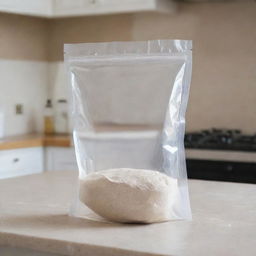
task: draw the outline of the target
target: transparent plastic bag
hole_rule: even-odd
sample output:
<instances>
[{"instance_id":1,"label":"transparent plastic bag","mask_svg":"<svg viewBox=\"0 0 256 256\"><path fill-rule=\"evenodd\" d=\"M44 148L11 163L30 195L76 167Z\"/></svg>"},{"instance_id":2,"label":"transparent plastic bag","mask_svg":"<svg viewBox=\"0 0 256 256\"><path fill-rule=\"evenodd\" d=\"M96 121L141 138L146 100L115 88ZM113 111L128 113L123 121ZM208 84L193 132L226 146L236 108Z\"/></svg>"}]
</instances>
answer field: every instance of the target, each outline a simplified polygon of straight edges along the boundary
<instances>
[{"instance_id":1,"label":"transparent plastic bag","mask_svg":"<svg viewBox=\"0 0 256 256\"><path fill-rule=\"evenodd\" d=\"M88 43L82 44L66 44L64 48L65 54L65 59L70 81L71 109L73 125L73 134L76 156L79 169L79 179L84 179L88 173L113 168L125 168L147 169L162 172L177 180L178 185L175 192L171 212L170 219L174 220L181 219L191 219L191 214L188 190L184 148L185 114L189 92L192 64L192 42L184 40L154 40L156 41L133 42ZM92 214L86 206L79 201L78 188L71 210L71 216L88 217Z\"/></svg>"}]
</instances>

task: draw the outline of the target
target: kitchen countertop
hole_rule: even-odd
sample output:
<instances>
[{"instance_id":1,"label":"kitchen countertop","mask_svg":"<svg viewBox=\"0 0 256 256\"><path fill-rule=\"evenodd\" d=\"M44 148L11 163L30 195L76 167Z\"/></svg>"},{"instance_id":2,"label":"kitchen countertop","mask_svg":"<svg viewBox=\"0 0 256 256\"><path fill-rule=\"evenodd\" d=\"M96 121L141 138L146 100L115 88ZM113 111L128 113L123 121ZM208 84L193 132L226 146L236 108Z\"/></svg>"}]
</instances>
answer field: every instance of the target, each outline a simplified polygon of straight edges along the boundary
<instances>
[{"instance_id":1,"label":"kitchen countertop","mask_svg":"<svg viewBox=\"0 0 256 256\"><path fill-rule=\"evenodd\" d=\"M4 150L21 148L34 147L48 146L59 147L72 147L72 140L71 135L66 134L66 135L55 134L51 135L47 135L34 133L7 137L0 140L0 150ZM244 162L256 163L256 152L237 151L225 150L196 149L192 149L186 148L186 156L188 159L207 160L225 161ZM153 127L136 126L132 127L124 126L109 126L100 126L96 127L96 131L117 131L124 130L124 128L132 130L137 130L144 129L142 130L157 128Z\"/></svg>"},{"instance_id":2,"label":"kitchen countertop","mask_svg":"<svg viewBox=\"0 0 256 256\"><path fill-rule=\"evenodd\" d=\"M22 148L33 147L48 146L69 147L71 146L71 140L70 135L59 135L55 134L51 135L35 134L25 134L23 135L6 137L2 139L0 139L0 150L4 150Z\"/></svg>"},{"instance_id":3,"label":"kitchen countertop","mask_svg":"<svg viewBox=\"0 0 256 256\"><path fill-rule=\"evenodd\" d=\"M41 174L37 174L10 179L0 180L0 247L15 247L26 248L45 252L76 256L77 255L110 256L137 256L170 255L223 256L230 255L234 256L247 255L255 255L256 221L256 185L193 180L189 180L193 217L193 221L177 221L147 225L135 225L93 222L89 220L70 217L67 214L76 178L76 172L45 172Z\"/></svg>"},{"instance_id":4,"label":"kitchen countertop","mask_svg":"<svg viewBox=\"0 0 256 256\"><path fill-rule=\"evenodd\" d=\"M59 134L47 135L42 134L38 133L33 133L31 134L27 134L14 136L10 136L0 139L0 150L4 150L22 148L32 147L49 146L64 147L68 147L72 146L72 142L71 135L68 134L64 135ZM99 125L95 126L95 132L112 132L130 130L146 130L159 129L159 126L148 126L134 125L130 126L126 125L111 125Z\"/></svg>"},{"instance_id":5,"label":"kitchen countertop","mask_svg":"<svg viewBox=\"0 0 256 256\"><path fill-rule=\"evenodd\" d=\"M186 157L189 159L205 160L226 161L239 162L243 162L256 163L256 152L244 151L239 151L212 149L213 150L207 149L188 149L187 147L186 152Z\"/></svg>"}]
</instances>

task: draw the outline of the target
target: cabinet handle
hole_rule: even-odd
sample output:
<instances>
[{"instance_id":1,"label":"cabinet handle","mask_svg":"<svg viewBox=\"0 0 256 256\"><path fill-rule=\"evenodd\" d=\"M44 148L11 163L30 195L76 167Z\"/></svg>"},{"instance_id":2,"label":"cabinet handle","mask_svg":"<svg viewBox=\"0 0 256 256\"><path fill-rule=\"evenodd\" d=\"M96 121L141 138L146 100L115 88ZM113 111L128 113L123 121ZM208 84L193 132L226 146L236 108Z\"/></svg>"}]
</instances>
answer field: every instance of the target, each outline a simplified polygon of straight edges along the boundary
<instances>
[{"instance_id":1,"label":"cabinet handle","mask_svg":"<svg viewBox=\"0 0 256 256\"><path fill-rule=\"evenodd\" d=\"M231 165L227 165L227 169L229 172L233 170L233 166Z\"/></svg>"},{"instance_id":2,"label":"cabinet handle","mask_svg":"<svg viewBox=\"0 0 256 256\"><path fill-rule=\"evenodd\" d=\"M13 161L15 163L19 162L19 158L14 158Z\"/></svg>"}]
</instances>

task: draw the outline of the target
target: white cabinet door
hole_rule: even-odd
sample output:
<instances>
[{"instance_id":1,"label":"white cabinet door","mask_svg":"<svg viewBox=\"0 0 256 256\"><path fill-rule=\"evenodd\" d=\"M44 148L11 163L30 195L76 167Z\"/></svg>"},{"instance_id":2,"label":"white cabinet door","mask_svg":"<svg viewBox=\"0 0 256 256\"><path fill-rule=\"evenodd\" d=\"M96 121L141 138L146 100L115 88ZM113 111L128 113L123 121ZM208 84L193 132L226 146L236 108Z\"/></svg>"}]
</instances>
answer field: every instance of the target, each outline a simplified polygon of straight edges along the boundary
<instances>
[{"instance_id":1,"label":"white cabinet door","mask_svg":"<svg viewBox=\"0 0 256 256\"><path fill-rule=\"evenodd\" d=\"M76 16L89 14L93 14L98 11L105 7L104 1L100 0L78 0L74 1L66 0L55 0L53 7L53 15L56 16Z\"/></svg>"},{"instance_id":2,"label":"white cabinet door","mask_svg":"<svg viewBox=\"0 0 256 256\"><path fill-rule=\"evenodd\" d=\"M175 9L174 1L170 0L103 0L0 0L0 11L3 12L15 13L27 15L46 17L50 18L75 16L107 14L116 13L136 12L141 11L152 11L171 12Z\"/></svg>"},{"instance_id":3,"label":"white cabinet door","mask_svg":"<svg viewBox=\"0 0 256 256\"><path fill-rule=\"evenodd\" d=\"M28 174L39 173L43 171L43 149L40 147L34 147L32 148L27 148L7 150L0 150L0 179L2 178L6 178L24 175Z\"/></svg>"},{"instance_id":4,"label":"white cabinet door","mask_svg":"<svg viewBox=\"0 0 256 256\"><path fill-rule=\"evenodd\" d=\"M5 12L15 13L28 15L39 16L47 17L51 16L52 12L52 0L4 0L0 0L0 11Z\"/></svg>"},{"instance_id":5,"label":"white cabinet door","mask_svg":"<svg viewBox=\"0 0 256 256\"><path fill-rule=\"evenodd\" d=\"M174 9L174 4L172 0L121 0L123 1L117 0L77 0L73 1L67 0L55 0L53 6L53 16L56 17L83 16L81 15L96 15L105 14L120 13L124 13L144 11L151 11L172 12Z\"/></svg>"},{"instance_id":6,"label":"white cabinet door","mask_svg":"<svg viewBox=\"0 0 256 256\"><path fill-rule=\"evenodd\" d=\"M45 150L45 156L46 170L49 171L57 171L74 170L74 171L78 170L77 164L76 162L75 151L73 147L46 147Z\"/></svg>"}]
</instances>

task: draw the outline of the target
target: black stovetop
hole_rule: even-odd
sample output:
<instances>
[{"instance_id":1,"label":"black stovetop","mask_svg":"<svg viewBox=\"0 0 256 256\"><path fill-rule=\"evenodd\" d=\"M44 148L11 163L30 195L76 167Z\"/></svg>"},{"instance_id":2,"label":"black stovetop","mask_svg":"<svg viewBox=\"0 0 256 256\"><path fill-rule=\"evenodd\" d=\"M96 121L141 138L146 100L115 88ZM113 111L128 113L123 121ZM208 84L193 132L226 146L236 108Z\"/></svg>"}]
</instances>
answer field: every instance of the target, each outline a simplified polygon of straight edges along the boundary
<instances>
[{"instance_id":1,"label":"black stovetop","mask_svg":"<svg viewBox=\"0 0 256 256\"><path fill-rule=\"evenodd\" d=\"M256 134L251 135L247 135L243 134L240 130L230 129L214 129L213 129L196 132L187 133L185 136L185 148L204 149L229 150L242 151L256 151Z\"/></svg>"}]
</instances>

